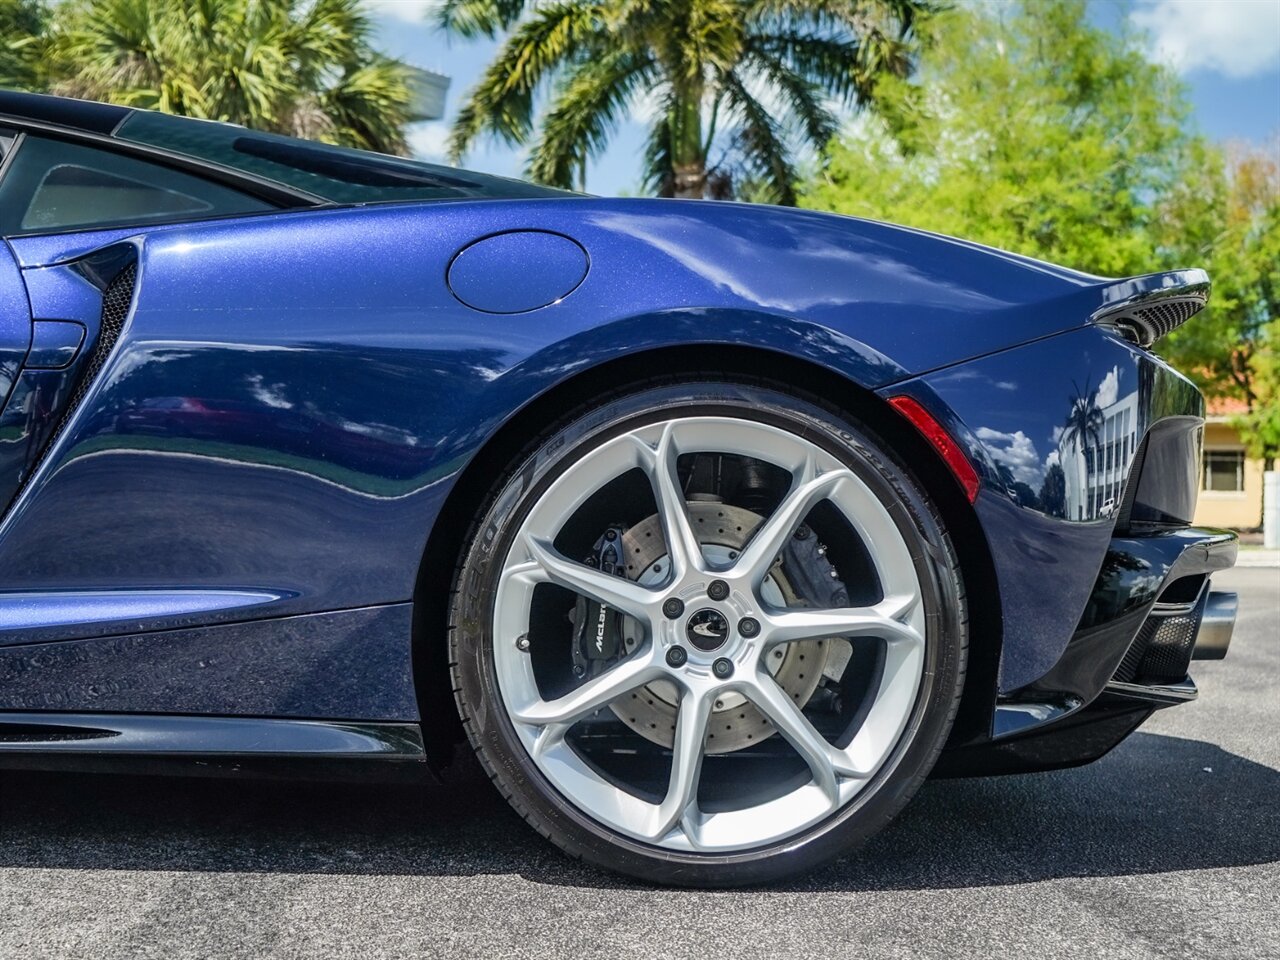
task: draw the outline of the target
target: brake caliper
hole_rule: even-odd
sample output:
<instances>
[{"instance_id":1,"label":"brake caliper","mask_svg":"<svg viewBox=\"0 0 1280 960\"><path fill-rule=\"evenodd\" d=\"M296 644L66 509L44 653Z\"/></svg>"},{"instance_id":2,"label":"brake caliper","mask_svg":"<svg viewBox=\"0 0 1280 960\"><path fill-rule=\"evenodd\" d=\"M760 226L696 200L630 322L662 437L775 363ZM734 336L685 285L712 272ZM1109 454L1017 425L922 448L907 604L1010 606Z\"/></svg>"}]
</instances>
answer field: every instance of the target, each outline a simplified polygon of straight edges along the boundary
<instances>
[{"instance_id":1,"label":"brake caliper","mask_svg":"<svg viewBox=\"0 0 1280 960\"><path fill-rule=\"evenodd\" d=\"M596 676L619 657L622 650L623 614L598 602L579 596L573 609L574 641L572 647L573 671L576 676ZM617 524L609 526L593 546L591 552L585 559L586 565L598 568L604 573L626 578L626 567L622 543L624 528Z\"/></svg>"}]
</instances>

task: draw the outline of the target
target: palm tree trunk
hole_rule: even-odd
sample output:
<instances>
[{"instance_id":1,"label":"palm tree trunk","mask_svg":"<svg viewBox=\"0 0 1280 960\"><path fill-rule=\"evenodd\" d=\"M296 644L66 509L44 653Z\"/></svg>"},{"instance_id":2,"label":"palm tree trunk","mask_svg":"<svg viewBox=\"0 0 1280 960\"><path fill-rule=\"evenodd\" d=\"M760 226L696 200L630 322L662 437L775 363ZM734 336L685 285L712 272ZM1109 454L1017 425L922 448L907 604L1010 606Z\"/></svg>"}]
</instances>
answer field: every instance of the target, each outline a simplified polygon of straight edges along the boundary
<instances>
[{"instance_id":1,"label":"palm tree trunk","mask_svg":"<svg viewBox=\"0 0 1280 960\"><path fill-rule=\"evenodd\" d=\"M702 137L701 109L702 105L701 86L680 92L677 96L671 120L672 160L674 179L674 197L682 199L703 199L706 180L706 159Z\"/></svg>"}]
</instances>

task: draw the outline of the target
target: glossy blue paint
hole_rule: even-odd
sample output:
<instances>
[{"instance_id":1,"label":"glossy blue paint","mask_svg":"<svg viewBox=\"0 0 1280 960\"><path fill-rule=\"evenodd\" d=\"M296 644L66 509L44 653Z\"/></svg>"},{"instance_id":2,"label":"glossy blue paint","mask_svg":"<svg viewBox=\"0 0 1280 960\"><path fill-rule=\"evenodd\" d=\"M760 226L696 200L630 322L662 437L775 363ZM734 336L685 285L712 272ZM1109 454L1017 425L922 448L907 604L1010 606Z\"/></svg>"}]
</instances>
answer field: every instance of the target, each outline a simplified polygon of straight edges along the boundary
<instances>
[{"instance_id":1,"label":"glossy blue paint","mask_svg":"<svg viewBox=\"0 0 1280 960\"><path fill-rule=\"evenodd\" d=\"M1084 328L935 372L892 390L910 393L946 417L950 432L965 444L984 481L975 506L987 538L999 581L1005 633L999 689L1010 692L1036 681L1059 660L1078 624L1113 535L1136 454L1148 432L1182 424L1198 430L1204 404L1192 384L1154 356L1096 328ZM1180 446L1181 459L1196 466L1195 452ZM1178 481L1187 487L1186 464L1179 463ZM1151 475L1167 478L1167 472L1156 466Z\"/></svg>"},{"instance_id":2,"label":"glossy blue paint","mask_svg":"<svg viewBox=\"0 0 1280 960\"><path fill-rule=\"evenodd\" d=\"M10 590L254 589L279 595L278 614L403 601L409 599L426 536L457 472L510 413L577 371L637 351L693 342L745 344L806 357L869 387L1001 345L1011 333L998 322L1026 297L1042 304L1024 319L1026 336L1083 323L1091 282L967 245L896 228L811 214L724 205L568 200L303 212L159 232L139 242L139 282L133 315L107 367L0 528L0 581ZM570 223L594 266L573 296L532 316L495 316L457 302L443 282L448 260L475 237L511 229L543 229ZM41 314L84 317L83 287L67 266L28 270ZM947 329L948 336L920 337L925 328Z\"/></svg>"},{"instance_id":3,"label":"glossy blue paint","mask_svg":"<svg viewBox=\"0 0 1280 960\"><path fill-rule=\"evenodd\" d=\"M72 363L85 339L86 330L84 325L74 321L52 320L39 320L34 322L31 345L25 366L29 369L63 369Z\"/></svg>"},{"instance_id":4,"label":"glossy blue paint","mask_svg":"<svg viewBox=\"0 0 1280 960\"><path fill-rule=\"evenodd\" d=\"M461 250L448 267L448 283L453 294L465 305L485 313L506 314L529 312L562 300L577 288L587 274L589 263L586 252L575 242L563 236L545 231L518 230L478 240Z\"/></svg>"},{"instance_id":5,"label":"glossy blue paint","mask_svg":"<svg viewBox=\"0 0 1280 960\"><path fill-rule=\"evenodd\" d=\"M35 320L26 319L27 337L33 342L24 366L19 370L7 403L0 412L0 500L8 502L31 477L66 413L97 343L103 303L97 268L117 265L120 254L132 255L134 248L115 246L76 263L24 271L16 282L24 284ZM35 332L53 331L78 329L81 345L69 358L57 355L56 344L53 358L46 355L42 344L34 343Z\"/></svg>"},{"instance_id":6,"label":"glossy blue paint","mask_svg":"<svg viewBox=\"0 0 1280 960\"><path fill-rule=\"evenodd\" d=\"M32 671L21 646L2 653L25 665L9 707L65 696L82 705L103 670L115 677L114 708L172 711L178 698L163 676L180 676L189 711L398 719L411 707L408 606L427 539L462 469L515 412L577 374L609 361L686 345L732 345L801 358L846 378L852 388L914 394L965 444L984 481L977 508L996 567L1004 620L1002 690L1032 682L1060 656L1081 613L1114 528L1119 497L1086 501L1084 488L1043 489L1077 392L1128 391L1159 364L1087 322L1114 291L1097 278L919 231L803 211L721 204L574 198L307 210L163 229L99 232L102 247L123 243L138 259L134 304L109 360L51 442L53 417L30 398L52 391L64 402L78 362L63 381L27 369L0 425L23 423L7 467L0 443L0 477L28 478L0 524L0 586L11 596L49 596L51 622L27 626L61 667ZM96 248L92 234L14 240L36 317L79 320L95 336L102 292L71 259ZM79 619L59 598L88 594L191 598L98 621ZM240 703L233 686L250 674L193 667L211 649L272 682ZM406 611L378 629L376 646L332 611L371 608ZM371 689L328 694L306 671L327 677L338 663ZM267 596L249 612L200 606L209 596ZM1149 397L1134 401L1137 435L1159 418ZM268 641L295 620L311 625L273 652ZM150 662L165 666L143 685L124 678ZM1054 584L1053 617L1044 615L1044 583ZM565 297L582 256L591 266ZM1131 442L1107 477L1133 459ZM427 571L444 591L450 571ZM542 303L534 313L497 312Z\"/></svg>"},{"instance_id":7,"label":"glossy blue paint","mask_svg":"<svg viewBox=\"0 0 1280 960\"><path fill-rule=\"evenodd\" d=\"M6 754L102 755L195 756L348 757L359 756L387 759L422 760L423 752L421 733L416 724L364 724L275 718L267 719L233 717L147 716L88 713L39 713L13 712L0 715L0 741Z\"/></svg>"},{"instance_id":8,"label":"glossy blue paint","mask_svg":"<svg viewBox=\"0 0 1280 960\"><path fill-rule=\"evenodd\" d=\"M0 592L0 645L32 643L53 636L64 638L80 633L103 633L103 625L142 623L169 619L176 616L195 616L205 621L204 615L218 613L228 616L246 617L249 608L281 599L280 595L256 591L120 591L87 592L36 592L26 593Z\"/></svg>"},{"instance_id":9,"label":"glossy blue paint","mask_svg":"<svg viewBox=\"0 0 1280 960\"><path fill-rule=\"evenodd\" d=\"M22 269L51 266L85 256L112 244L173 231L190 231L194 225L188 222L163 224L142 228L131 226L119 228L79 230L71 233L36 235L10 238L8 243L14 257Z\"/></svg>"},{"instance_id":10,"label":"glossy blue paint","mask_svg":"<svg viewBox=\"0 0 1280 960\"><path fill-rule=\"evenodd\" d=\"M0 242L0 406L7 399L29 348L31 337L31 319L28 299L18 266L11 251Z\"/></svg>"},{"instance_id":11,"label":"glossy blue paint","mask_svg":"<svg viewBox=\"0 0 1280 960\"><path fill-rule=\"evenodd\" d=\"M24 269L21 274L31 304L31 316L38 320L69 320L78 322L96 330L100 317L102 291L72 265L65 264L40 268ZM31 334L28 323L28 339Z\"/></svg>"}]
</instances>

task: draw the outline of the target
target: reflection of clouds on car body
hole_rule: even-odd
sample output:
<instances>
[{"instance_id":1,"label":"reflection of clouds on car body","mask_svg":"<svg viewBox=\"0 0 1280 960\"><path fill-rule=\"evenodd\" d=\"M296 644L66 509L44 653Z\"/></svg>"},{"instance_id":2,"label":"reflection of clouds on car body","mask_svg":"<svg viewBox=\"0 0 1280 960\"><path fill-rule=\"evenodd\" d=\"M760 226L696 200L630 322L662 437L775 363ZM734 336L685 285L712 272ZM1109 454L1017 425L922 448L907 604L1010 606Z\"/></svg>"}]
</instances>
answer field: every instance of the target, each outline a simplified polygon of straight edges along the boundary
<instances>
[{"instance_id":1,"label":"reflection of clouds on car body","mask_svg":"<svg viewBox=\"0 0 1280 960\"><path fill-rule=\"evenodd\" d=\"M1111 280L919 230L784 206L590 197L422 162L110 104L0 92L0 453L0 744L0 760L82 768L195 757L202 771L324 760L362 775L443 769L466 740L520 817L574 856L649 882L714 887L775 881L851 851L896 817L928 775L1043 771L1099 759L1160 707L1193 699L1192 655L1224 652L1234 603L1207 580L1235 560L1232 535L1192 526L1203 397L1147 348L1202 309L1210 287L1203 270L1179 270Z\"/></svg>"}]
</instances>

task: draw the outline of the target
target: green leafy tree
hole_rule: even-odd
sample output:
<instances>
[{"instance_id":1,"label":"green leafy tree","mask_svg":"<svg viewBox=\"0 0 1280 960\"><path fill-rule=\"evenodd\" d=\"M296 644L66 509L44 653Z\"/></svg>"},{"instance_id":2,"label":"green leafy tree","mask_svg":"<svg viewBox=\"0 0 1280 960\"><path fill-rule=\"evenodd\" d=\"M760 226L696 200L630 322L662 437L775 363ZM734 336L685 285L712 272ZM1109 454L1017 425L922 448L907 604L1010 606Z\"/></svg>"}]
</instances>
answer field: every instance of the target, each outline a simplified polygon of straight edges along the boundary
<instances>
[{"instance_id":1,"label":"green leafy tree","mask_svg":"<svg viewBox=\"0 0 1280 960\"><path fill-rule=\"evenodd\" d=\"M47 18L47 9L40 0L0 0L0 86L25 90L39 90L43 85L41 43Z\"/></svg>"},{"instance_id":2,"label":"green leafy tree","mask_svg":"<svg viewBox=\"0 0 1280 960\"><path fill-rule=\"evenodd\" d=\"M1276 458L1280 458L1280 358L1275 345L1280 344L1280 320L1272 320L1266 327L1264 344L1255 356L1254 363L1257 374L1257 401L1251 411L1237 418L1236 425L1245 441L1247 456L1264 460L1264 470L1274 470Z\"/></svg>"},{"instance_id":3,"label":"green leafy tree","mask_svg":"<svg viewBox=\"0 0 1280 960\"><path fill-rule=\"evenodd\" d=\"M240 123L250 127L387 152L405 152L403 128L409 117L410 73L406 66L375 51L370 42L372 27L357 0L68 0L56 7L45 47L52 91L195 117Z\"/></svg>"},{"instance_id":4,"label":"green leafy tree","mask_svg":"<svg viewBox=\"0 0 1280 960\"><path fill-rule=\"evenodd\" d=\"M484 133L514 145L533 143L527 172L534 180L565 187L574 186L589 159L602 152L622 117L643 100L654 113L643 161L646 186L664 196L695 198L733 193L732 175L743 179L741 192L783 203L793 202L796 173L793 145L805 142L821 148L837 128L833 104L873 104L877 82L885 76L905 76L911 68L916 20L931 7L921 0L557 0L444 0L437 15L442 28L463 38L506 36L499 52L461 108L452 132L451 153L457 159Z\"/></svg>"},{"instance_id":5,"label":"green leafy tree","mask_svg":"<svg viewBox=\"0 0 1280 960\"><path fill-rule=\"evenodd\" d=\"M1166 205L1166 228L1173 236L1168 242L1190 243L1211 274L1214 286L1207 311L1163 340L1159 349L1192 377L1210 397L1232 398L1243 403L1246 412L1236 422L1252 456L1264 459L1269 470L1280 453L1280 362L1275 353L1280 337L1280 140L1260 149L1234 148L1226 157L1202 166L1183 194Z\"/></svg>"},{"instance_id":6,"label":"green leafy tree","mask_svg":"<svg viewBox=\"0 0 1280 960\"><path fill-rule=\"evenodd\" d=\"M1173 252L1160 249L1155 228L1160 214L1153 200L1174 190L1200 146L1186 131L1187 110L1182 90L1170 71L1149 62L1137 38L1091 25L1084 0L1029 0L1009 5L961 5L924 24L928 41L915 76L886 79L876 90L882 106L878 116L864 115L830 147L828 167L802 187L804 205L936 230L1109 276L1146 272L1161 266Z\"/></svg>"}]
</instances>

